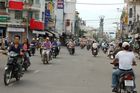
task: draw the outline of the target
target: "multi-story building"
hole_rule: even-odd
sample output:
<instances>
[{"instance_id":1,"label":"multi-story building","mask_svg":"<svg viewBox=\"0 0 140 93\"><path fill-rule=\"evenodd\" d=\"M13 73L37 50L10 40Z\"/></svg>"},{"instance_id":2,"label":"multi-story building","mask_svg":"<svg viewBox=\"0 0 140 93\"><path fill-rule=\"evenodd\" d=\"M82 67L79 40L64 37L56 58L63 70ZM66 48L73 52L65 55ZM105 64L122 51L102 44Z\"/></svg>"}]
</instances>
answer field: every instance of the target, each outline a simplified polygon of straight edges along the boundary
<instances>
[{"instance_id":1,"label":"multi-story building","mask_svg":"<svg viewBox=\"0 0 140 93\"><path fill-rule=\"evenodd\" d=\"M8 36L9 40L12 40L14 35L17 34L21 36L21 38L26 38L26 37L30 39L31 38L37 36L35 35L43 34L41 33L44 29L45 13L45 0L0 0L0 30L1 28L0 32L3 32L3 34L1 35ZM9 19L11 20L8 20ZM1 27L2 26L4 27Z\"/></svg>"},{"instance_id":2,"label":"multi-story building","mask_svg":"<svg viewBox=\"0 0 140 93\"><path fill-rule=\"evenodd\" d=\"M5 0L0 0L0 40L2 37L6 37L6 34L7 24L10 18L9 19L9 14L7 10L7 1Z\"/></svg>"},{"instance_id":3,"label":"multi-story building","mask_svg":"<svg viewBox=\"0 0 140 93\"><path fill-rule=\"evenodd\" d=\"M54 8L55 12L54 10L55 14L55 22L56 20L55 25L55 29L58 33L62 35L62 33L66 32L65 31L64 26L64 13L65 15L64 11L64 7L65 5L64 0L55 0L55 7Z\"/></svg>"},{"instance_id":4,"label":"multi-story building","mask_svg":"<svg viewBox=\"0 0 140 93\"><path fill-rule=\"evenodd\" d=\"M136 33L140 33L140 20L139 22L140 18L139 20L140 14L140 0L125 0L125 3L127 3L128 19L128 28L129 32Z\"/></svg>"},{"instance_id":5,"label":"multi-story building","mask_svg":"<svg viewBox=\"0 0 140 93\"><path fill-rule=\"evenodd\" d=\"M65 2L64 15L64 19L65 23L64 21L65 25L65 32L68 34L74 34L75 32L74 33L75 29L75 21L76 17L75 19L76 11L76 0L66 0Z\"/></svg>"}]
</instances>

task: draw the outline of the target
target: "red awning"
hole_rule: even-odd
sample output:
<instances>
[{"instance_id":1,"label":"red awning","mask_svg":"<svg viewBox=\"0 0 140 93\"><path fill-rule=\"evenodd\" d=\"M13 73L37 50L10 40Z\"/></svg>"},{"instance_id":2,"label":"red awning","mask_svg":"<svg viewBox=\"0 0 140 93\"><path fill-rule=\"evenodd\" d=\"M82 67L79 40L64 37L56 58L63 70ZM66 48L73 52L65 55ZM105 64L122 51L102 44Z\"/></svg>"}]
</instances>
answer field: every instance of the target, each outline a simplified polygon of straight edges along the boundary
<instances>
[{"instance_id":1,"label":"red awning","mask_svg":"<svg viewBox=\"0 0 140 93\"><path fill-rule=\"evenodd\" d=\"M24 3L19 1L9 1L9 9L12 10L23 10L23 7Z\"/></svg>"},{"instance_id":2,"label":"red awning","mask_svg":"<svg viewBox=\"0 0 140 93\"><path fill-rule=\"evenodd\" d=\"M44 30L44 23L39 21L37 21L33 19L31 19L30 22L30 29L33 30Z\"/></svg>"}]
</instances>

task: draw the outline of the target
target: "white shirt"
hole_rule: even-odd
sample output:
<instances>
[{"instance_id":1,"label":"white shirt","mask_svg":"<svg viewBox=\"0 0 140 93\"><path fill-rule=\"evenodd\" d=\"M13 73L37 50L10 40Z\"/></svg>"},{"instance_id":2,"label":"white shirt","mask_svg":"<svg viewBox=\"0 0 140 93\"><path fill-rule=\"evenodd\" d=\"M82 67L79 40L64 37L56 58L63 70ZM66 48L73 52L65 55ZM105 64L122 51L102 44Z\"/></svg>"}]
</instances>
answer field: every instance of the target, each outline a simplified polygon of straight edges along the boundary
<instances>
[{"instance_id":1,"label":"white shirt","mask_svg":"<svg viewBox=\"0 0 140 93\"><path fill-rule=\"evenodd\" d=\"M98 47L97 43L93 43L92 47L94 48L98 48Z\"/></svg>"},{"instance_id":2,"label":"white shirt","mask_svg":"<svg viewBox=\"0 0 140 93\"><path fill-rule=\"evenodd\" d=\"M115 58L118 58L119 60L119 69L128 70L132 69L132 65L135 58L135 56L133 52L125 51L121 51L116 54Z\"/></svg>"}]
</instances>

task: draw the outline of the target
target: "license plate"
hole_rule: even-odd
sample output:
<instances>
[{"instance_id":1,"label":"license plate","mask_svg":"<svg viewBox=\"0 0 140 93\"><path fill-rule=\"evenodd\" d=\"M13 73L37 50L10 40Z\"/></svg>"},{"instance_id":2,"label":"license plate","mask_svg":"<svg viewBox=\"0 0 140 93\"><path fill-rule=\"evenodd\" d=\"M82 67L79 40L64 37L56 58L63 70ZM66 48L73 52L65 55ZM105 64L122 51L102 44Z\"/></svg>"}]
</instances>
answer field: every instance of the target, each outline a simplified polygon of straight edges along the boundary
<instances>
[{"instance_id":1,"label":"license plate","mask_svg":"<svg viewBox=\"0 0 140 93\"><path fill-rule=\"evenodd\" d=\"M93 51L96 52L96 50Z\"/></svg>"},{"instance_id":2,"label":"license plate","mask_svg":"<svg viewBox=\"0 0 140 93\"><path fill-rule=\"evenodd\" d=\"M134 81L132 80L125 80L125 86L134 86Z\"/></svg>"}]
</instances>

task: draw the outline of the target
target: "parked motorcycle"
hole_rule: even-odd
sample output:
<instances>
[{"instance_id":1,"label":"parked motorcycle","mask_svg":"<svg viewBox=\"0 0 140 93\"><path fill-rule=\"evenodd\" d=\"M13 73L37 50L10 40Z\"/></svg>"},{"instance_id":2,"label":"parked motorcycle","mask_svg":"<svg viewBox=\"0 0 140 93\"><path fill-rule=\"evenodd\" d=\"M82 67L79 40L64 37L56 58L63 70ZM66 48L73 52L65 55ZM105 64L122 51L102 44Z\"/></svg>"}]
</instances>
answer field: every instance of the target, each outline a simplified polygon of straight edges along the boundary
<instances>
[{"instance_id":1,"label":"parked motorcycle","mask_svg":"<svg viewBox=\"0 0 140 93\"><path fill-rule=\"evenodd\" d=\"M8 58L8 62L6 68L5 66L4 79L4 83L7 87L9 85L12 78L15 78L17 82L18 81L19 81L22 76L21 74L23 73L19 73L19 69L17 61L19 56L17 53L11 51L8 55L9 57Z\"/></svg>"}]
</instances>

